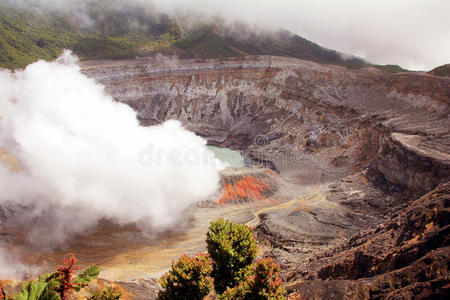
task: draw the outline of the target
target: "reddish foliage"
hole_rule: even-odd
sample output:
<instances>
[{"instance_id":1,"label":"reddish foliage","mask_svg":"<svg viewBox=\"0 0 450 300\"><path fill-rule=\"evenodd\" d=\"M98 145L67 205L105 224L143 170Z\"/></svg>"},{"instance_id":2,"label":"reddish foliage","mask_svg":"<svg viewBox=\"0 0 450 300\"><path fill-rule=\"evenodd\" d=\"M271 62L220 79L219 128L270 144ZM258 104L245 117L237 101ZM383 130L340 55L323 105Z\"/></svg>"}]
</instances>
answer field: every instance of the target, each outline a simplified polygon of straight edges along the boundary
<instances>
[{"instance_id":1,"label":"reddish foliage","mask_svg":"<svg viewBox=\"0 0 450 300\"><path fill-rule=\"evenodd\" d=\"M275 297L278 295L284 295L286 292L283 286L282 287L282 282L279 276L280 269L279 265L276 264L272 258L268 257L269 258L263 258L258 260L255 266L255 275L247 280L253 281L253 288L257 290L262 292L265 296Z\"/></svg>"},{"instance_id":2,"label":"reddish foliage","mask_svg":"<svg viewBox=\"0 0 450 300\"><path fill-rule=\"evenodd\" d=\"M253 269L254 273L253 275L249 276L237 286L233 288L228 288L224 294L219 298L222 299L285 299L286 291L279 276L280 267L270 258L264 258L257 261Z\"/></svg>"},{"instance_id":3,"label":"reddish foliage","mask_svg":"<svg viewBox=\"0 0 450 300\"><path fill-rule=\"evenodd\" d=\"M76 260L72 254L71 256L63 258L63 265L59 266L57 270L57 274L60 275L60 285L58 290L58 294L59 294L62 300L68 299L68 295L71 293L72 289L77 287L79 285L72 281L73 273L80 268L75 266Z\"/></svg>"},{"instance_id":4,"label":"reddish foliage","mask_svg":"<svg viewBox=\"0 0 450 300\"><path fill-rule=\"evenodd\" d=\"M162 276L160 280L160 283L164 290L159 293L158 299L202 299L207 296L213 287L213 280L211 277L211 273L213 269L211 261L208 254L200 253L195 256L191 257L185 254L181 256L177 262L173 262L171 270Z\"/></svg>"},{"instance_id":5,"label":"reddish foliage","mask_svg":"<svg viewBox=\"0 0 450 300\"><path fill-rule=\"evenodd\" d=\"M2 285L0 285L0 300L4 299L6 298L6 294L4 290Z\"/></svg>"}]
</instances>

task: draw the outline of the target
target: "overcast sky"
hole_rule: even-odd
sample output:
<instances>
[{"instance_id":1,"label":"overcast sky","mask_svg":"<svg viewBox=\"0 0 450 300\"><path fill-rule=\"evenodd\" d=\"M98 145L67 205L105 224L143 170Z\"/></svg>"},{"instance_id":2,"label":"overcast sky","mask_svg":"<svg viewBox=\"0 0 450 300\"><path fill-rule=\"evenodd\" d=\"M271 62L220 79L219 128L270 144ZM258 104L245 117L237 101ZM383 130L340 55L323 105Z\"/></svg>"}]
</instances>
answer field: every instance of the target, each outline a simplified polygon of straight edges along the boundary
<instances>
[{"instance_id":1,"label":"overcast sky","mask_svg":"<svg viewBox=\"0 0 450 300\"><path fill-rule=\"evenodd\" d=\"M171 0L154 0L154 5L162 10L172 12L179 10L183 12L187 10L199 12L205 15L221 15L230 21L237 20L269 27L274 29L282 27L289 30L323 46L344 52L360 56L374 63L385 64L398 64L406 68L416 70L428 70L443 64L450 63L450 0ZM147 0L135 0L143 2L151 2Z\"/></svg>"}]
</instances>

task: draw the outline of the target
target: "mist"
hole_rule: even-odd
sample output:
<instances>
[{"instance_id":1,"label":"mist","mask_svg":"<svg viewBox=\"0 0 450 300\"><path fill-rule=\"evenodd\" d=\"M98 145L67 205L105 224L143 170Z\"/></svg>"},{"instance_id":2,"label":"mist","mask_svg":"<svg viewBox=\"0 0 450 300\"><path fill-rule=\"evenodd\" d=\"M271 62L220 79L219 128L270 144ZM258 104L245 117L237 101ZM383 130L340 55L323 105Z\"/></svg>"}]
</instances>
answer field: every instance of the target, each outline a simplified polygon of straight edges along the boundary
<instances>
[{"instance_id":1,"label":"mist","mask_svg":"<svg viewBox=\"0 0 450 300\"><path fill-rule=\"evenodd\" d=\"M450 62L450 20L447 15L450 10L450 2L445 0L399 0L395 1L383 0L376 1L366 0L344 0L340 1L322 0L247 0L243 1L231 0L227 1L211 0L174 0L170 1L158 0L110 0L108 6L111 10L120 10L134 4L149 13L166 13L172 17L181 19L188 23L200 22L219 17L231 24L235 22L242 22L260 30L278 30L283 28L321 45L347 54L356 55L370 62L378 64L398 64L405 68L413 70L427 70ZM70 11L85 25L93 24L85 12L85 3L94 0L16 0L15 2L27 7L34 8L38 7L50 10Z\"/></svg>"},{"instance_id":2,"label":"mist","mask_svg":"<svg viewBox=\"0 0 450 300\"><path fill-rule=\"evenodd\" d=\"M367 0L345 0L341 1L323 0L247 0L243 1L231 0L227 1L179 0L170 1L156 0L152 1L134 0L140 2L151 2L155 9L174 15L180 14L185 16L194 15L200 19L214 16L218 16L226 20L230 23L241 22L254 25L263 30L273 30L286 29L322 46L348 54L358 56L372 63L381 64L398 64L405 68L413 70L429 70L433 68L450 62L450 20L447 15L450 10L450 1L442 0L398 0L394 1L384 0L375 1Z\"/></svg>"},{"instance_id":3,"label":"mist","mask_svg":"<svg viewBox=\"0 0 450 300\"><path fill-rule=\"evenodd\" d=\"M283 28L321 45L344 53L358 56L370 62L378 64L398 64L405 68L413 70L429 70L433 68L450 62L450 20L447 15L450 10L450 2L445 0L398 0L394 1L384 0L377 1L365 0L345 0L341 1L323 0L252 0L238 1L234 0L224 1L180 0L168 1L156 0L151 2L155 8L170 14L199 15L203 17L219 16L230 22L243 22L255 25L265 30L276 30ZM142 0L134 0L141 2L150 2Z\"/></svg>"},{"instance_id":4,"label":"mist","mask_svg":"<svg viewBox=\"0 0 450 300\"><path fill-rule=\"evenodd\" d=\"M35 266L28 266L20 262L19 257L14 254L14 253L10 251L6 251L0 248L0 279L5 278L5 279L16 278L21 279L24 274L32 276L37 274L39 269Z\"/></svg>"},{"instance_id":5,"label":"mist","mask_svg":"<svg viewBox=\"0 0 450 300\"><path fill-rule=\"evenodd\" d=\"M80 233L96 225L103 218L118 224L136 224L148 234L171 228L187 220L186 210L197 202L207 200L217 192L219 180L218 170L224 167L206 147L206 140L184 129L178 121L168 121L158 126L140 127L135 112L127 105L115 101L104 92L104 87L81 73L75 57L68 50L54 62L38 61L15 73L0 69L0 147L10 158L0 157L0 207L17 207L16 219L28 229L28 240L31 245L43 248L62 244L74 234Z\"/></svg>"}]
</instances>

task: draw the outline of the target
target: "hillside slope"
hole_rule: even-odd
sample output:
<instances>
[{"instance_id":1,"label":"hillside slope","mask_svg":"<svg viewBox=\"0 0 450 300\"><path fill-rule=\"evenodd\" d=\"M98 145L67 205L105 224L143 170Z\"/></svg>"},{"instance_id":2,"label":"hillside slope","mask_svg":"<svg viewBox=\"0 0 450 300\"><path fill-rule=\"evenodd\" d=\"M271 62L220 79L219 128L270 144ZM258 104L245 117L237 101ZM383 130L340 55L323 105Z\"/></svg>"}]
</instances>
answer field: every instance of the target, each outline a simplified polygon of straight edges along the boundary
<instances>
[{"instance_id":1,"label":"hillside slope","mask_svg":"<svg viewBox=\"0 0 450 300\"><path fill-rule=\"evenodd\" d=\"M245 37L241 34L232 33L220 33L220 26L200 26L190 32L182 39L174 44L177 51L181 57L186 58L200 57L201 58L216 58L237 57L251 55L272 55L299 58L324 63L340 64L352 66L360 66L365 65L364 61L355 57L347 59L344 59L342 54L336 51L327 49L322 47L299 36L284 30L273 33L260 33L248 32L248 28L244 26L240 27L240 32L246 32Z\"/></svg>"},{"instance_id":2,"label":"hillside slope","mask_svg":"<svg viewBox=\"0 0 450 300\"><path fill-rule=\"evenodd\" d=\"M108 10L106 1L90 2L87 11L92 25L85 26L74 16L69 13L65 14L13 7L5 3L0 3L0 67L11 68L21 68L38 59L55 59L64 48L70 48L82 59L112 59L151 55L157 52L173 55L175 54L183 58L215 58L238 57L250 55L271 55L300 58L323 63L339 64L352 67L367 65L363 60L355 57L347 59L339 52L324 48L299 36L286 31L270 33L256 33L247 26L241 24L234 30L220 22L199 24L181 32L181 27L165 15L151 13L133 6L123 10Z\"/></svg>"},{"instance_id":3,"label":"hillside slope","mask_svg":"<svg viewBox=\"0 0 450 300\"><path fill-rule=\"evenodd\" d=\"M450 77L450 64L446 64L435 68L429 72L427 73L429 73L436 76L443 76Z\"/></svg>"},{"instance_id":4,"label":"hillside slope","mask_svg":"<svg viewBox=\"0 0 450 300\"><path fill-rule=\"evenodd\" d=\"M100 5L90 7L90 17L95 25L91 26L85 26L71 14L58 14L54 12L45 13L38 10L16 8L0 2L0 67L10 68L10 69L23 67L30 63L39 59L55 59L64 48L70 48L82 59L105 58L111 59L132 57L139 55L141 51L145 50L144 46L153 44L158 45L165 41L177 38L177 27L165 16L146 17L133 10L115 11L103 11ZM147 26L134 28L129 20L128 15L134 16L138 15Z\"/></svg>"}]
</instances>

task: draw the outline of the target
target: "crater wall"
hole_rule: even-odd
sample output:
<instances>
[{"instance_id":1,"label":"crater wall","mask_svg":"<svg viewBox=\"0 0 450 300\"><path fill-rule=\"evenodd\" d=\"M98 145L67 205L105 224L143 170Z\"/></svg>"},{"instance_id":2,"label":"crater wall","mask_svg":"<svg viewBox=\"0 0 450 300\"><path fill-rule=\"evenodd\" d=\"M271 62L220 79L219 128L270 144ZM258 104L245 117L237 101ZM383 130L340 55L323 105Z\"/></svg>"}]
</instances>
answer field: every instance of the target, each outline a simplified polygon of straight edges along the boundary
<instances>
[{"instance_id":1,"label":"crater wall","mask_svg":"<svg viewBox=\"0 0 450 300\"><path fill-rule=\"evenodd\" d=\"M164 61L152 59L143 59L120 62L98 61L83 65L84 73L106 86L106 91L117 101L126 103L136 110L140 122L144 125L157 124L169 119L178 119L189 129L206 138L210 144L242 150L248 159L268 166L278 171L293 174L299 180L320 180L334 168L358 169L369 166L377 169L390 181L424 193L449 177L450 155L449 111L450 99L450 78L433 76L425 73L410 73L388 74L373 68L354 70L332 65L324 65L296 59L266 56L233 59Z\"/></svg>"}]
</instances>

